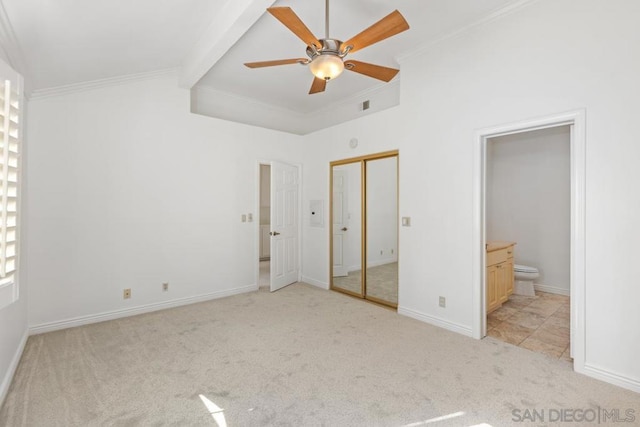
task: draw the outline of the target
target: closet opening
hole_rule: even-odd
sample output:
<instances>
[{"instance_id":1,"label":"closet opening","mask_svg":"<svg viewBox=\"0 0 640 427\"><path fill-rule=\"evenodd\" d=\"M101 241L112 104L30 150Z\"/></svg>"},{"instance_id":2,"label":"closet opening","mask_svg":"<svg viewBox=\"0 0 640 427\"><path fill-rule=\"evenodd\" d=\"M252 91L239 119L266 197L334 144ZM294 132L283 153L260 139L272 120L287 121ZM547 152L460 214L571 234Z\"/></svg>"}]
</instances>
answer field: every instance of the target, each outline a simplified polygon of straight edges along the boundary
<instances>
[{"instance_id":1,"label":"closet opening","mask_svg":"<svg viewBox=\"0 0 640 427\"><path fill-rule=\"evenodd\" d=\"M396 309L398 304L398 151L386 152L331 162L330 187L330 289Z\"/></svg>"}]
</instances>

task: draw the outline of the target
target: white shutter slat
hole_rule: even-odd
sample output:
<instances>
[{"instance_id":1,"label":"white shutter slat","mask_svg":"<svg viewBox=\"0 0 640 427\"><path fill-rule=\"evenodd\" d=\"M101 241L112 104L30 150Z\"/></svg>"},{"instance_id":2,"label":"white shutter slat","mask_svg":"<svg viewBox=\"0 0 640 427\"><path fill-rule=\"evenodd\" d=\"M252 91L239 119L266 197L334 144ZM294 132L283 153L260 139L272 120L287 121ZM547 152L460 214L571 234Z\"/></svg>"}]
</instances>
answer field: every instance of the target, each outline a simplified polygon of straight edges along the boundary
<instances>
[{"instance_id":1,"label":"white shutter slat","mask_svg":"<svg viewBox=\"0 0 640 427\"><path fill-rule=\"evenodd\" d=\"M14 81L6 79L0 79L0 286L13 283L17 263L18 247L18 232L17 228L19 203L18 197L19 193L18 189L20 177L20 138L21 134L20 123L20 94L16 89L20 89L20 81ZM10 77L2 75L0 78ZM6 70L2 68L4 74Z\"/></svg>"},{"instance_id":2,"label":"white shutter slat","mask_svg":"<svg viewBox=\"0 0 640 427\"><path fill-rule=\"evenodd\" d=\"M10 273L14 272L15 270L16 261L15 256L11 256L13 257L5 257L4 270L5 276L6 276Z\"/></svg>"}]
</instances>

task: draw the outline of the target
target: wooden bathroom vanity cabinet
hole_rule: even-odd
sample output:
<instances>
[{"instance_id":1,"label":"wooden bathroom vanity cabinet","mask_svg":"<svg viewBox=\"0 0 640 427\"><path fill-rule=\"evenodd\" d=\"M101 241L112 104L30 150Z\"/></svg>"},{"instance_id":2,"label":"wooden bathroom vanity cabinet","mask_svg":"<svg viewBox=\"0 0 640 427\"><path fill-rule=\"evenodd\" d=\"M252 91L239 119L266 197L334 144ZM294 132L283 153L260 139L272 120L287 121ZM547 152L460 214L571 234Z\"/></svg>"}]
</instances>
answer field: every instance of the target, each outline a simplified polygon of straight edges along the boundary
<instances>
[{"instance_id":1,"label":"wooden bathroom vanity cabinet","mask_svg":"<svg viewBox=\"0 0 640 427\"><path fill-rule=\"evenodd\" d=\"M514 285L514 250L515 242L495 241L490 241L486 243L486 307L487 313L494 311L507 301L509 296L513 293Z\"/></svg>"}]
</instances>

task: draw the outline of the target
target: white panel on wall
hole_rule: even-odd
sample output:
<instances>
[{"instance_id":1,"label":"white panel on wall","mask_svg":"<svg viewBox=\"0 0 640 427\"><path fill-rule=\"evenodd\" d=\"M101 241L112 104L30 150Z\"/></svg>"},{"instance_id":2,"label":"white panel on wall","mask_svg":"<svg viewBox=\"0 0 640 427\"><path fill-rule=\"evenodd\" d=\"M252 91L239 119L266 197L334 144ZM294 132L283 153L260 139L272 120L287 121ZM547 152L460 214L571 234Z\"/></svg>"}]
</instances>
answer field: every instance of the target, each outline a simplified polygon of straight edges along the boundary
<instances>
[{"instance_id":1,"label":"white panel on wall","mask_svg":"<svg viewBox=\"0 0 640 427\"><path fill-rule=\"evenodd\" d=\"M570 281L570 126L563 126L489 139L487 150L487 173L486 218L487 240L516 241L515 262L537 268L541 275L535 282L568 293Z\"/></svg>"}]
</instances>

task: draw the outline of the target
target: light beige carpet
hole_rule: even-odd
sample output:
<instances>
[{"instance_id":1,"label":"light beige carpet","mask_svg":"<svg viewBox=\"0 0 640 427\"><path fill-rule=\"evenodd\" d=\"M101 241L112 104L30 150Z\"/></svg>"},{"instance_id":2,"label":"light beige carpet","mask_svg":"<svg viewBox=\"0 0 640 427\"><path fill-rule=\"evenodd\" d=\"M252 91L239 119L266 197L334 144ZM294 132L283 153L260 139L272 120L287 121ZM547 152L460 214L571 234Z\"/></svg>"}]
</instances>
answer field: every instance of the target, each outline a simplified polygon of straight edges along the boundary
<instances>
[{"instance_id":1,"label":"light beige carpet","mask_svg":"<svg viewBox=\"0 0 640 427\"><path fill-rule=\"evenodd\" d=\"M256 292L153 313L30 337L0 417L0 426L130 426L142 425L227 426L369 426L472 425L484 423L494 426L514 425L512 410L631 408L640 416L640 395L573 373L569 364L489 338L479 342L399 315L391 311L335 292L325 291L303 284L294 284L275 293ZM442 416L445 420L424 423Z\"/></svg>"}]
</instances>

